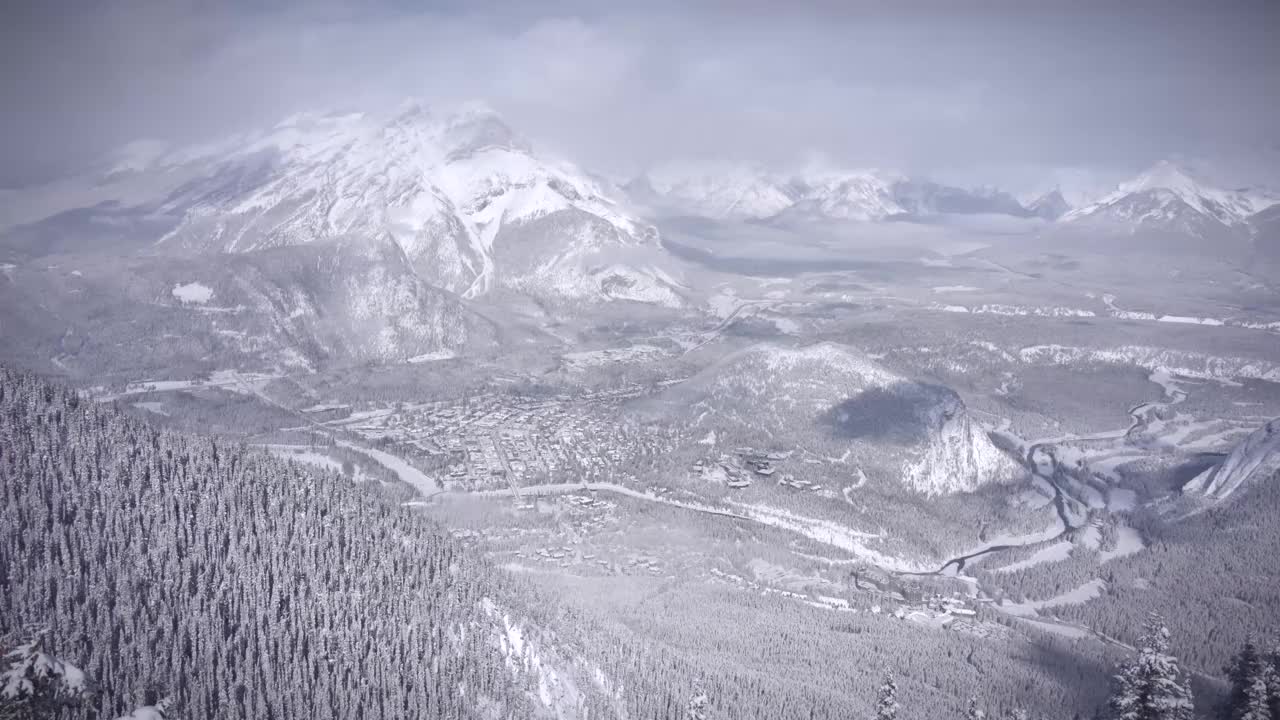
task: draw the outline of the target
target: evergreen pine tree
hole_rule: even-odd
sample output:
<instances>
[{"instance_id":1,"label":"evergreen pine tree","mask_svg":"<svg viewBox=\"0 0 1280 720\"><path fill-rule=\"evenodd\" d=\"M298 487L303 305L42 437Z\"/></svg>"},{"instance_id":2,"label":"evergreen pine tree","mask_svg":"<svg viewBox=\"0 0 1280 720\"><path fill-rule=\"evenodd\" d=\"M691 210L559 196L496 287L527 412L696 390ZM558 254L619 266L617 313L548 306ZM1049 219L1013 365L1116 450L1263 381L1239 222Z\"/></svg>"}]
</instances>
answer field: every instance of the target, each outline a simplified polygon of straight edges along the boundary
<instances>
[{"instance_id":1,"label":"evergreen pine tree","mask_svg":"<svg viewBox=\"0 0 1280 720\"><path fill-rule=\"evenodd\" d=\"M1244 711L1247 696L1255 679L1261 670L1262 661L1253 642L1247 640L1241 651L1234 656L1224 669L1231 686L1226 700L1219 713L1221 720L1240 720Z\"/></svg>"},{"instance_id":2,"label":"evergreen pine tree","mask_svg":"<svg viewBox=\"0 0 1280 720\"><path fill-rule=\"evenodd\" d=\"M1263 673L1260 671L1255 673L1246 689L1243 706L1240 711L1239 720L1272 720L1271 709L1269 703L1267 681Z\"/></svg>"},{"instance_id":3,"label":"evergreen pine tree","mask_svg":"<svg viewBox=\"0 0 1280 720\"><path fill-rule=\"evenodd\" d=\"M979 707L977 697L973 695L970 699L965 716L965 720L985 720L987 712Z\"/></svg>"},{"instance_id":4,"label":"evergreen pine tree","mask_svg":"<svg viewBox=\"0 0 1280 720\"><path fill-rule=\"evenodd\" d=\"M173 720L172 707L174 702L171 697L167 697L151 705L147 705L137 708L130 713L117 719L118 720Z\"/></svg>"},{"instance_id":5,"label":"evergreen pine tree","mask_svg":"<svg viewBox=\"0 0 1280 720\"><path fill-rule=\"evenodd\" d=\"M1109 704L1115 720L1191 720L1193 711L1192 694L1183 677L1176 658L1169 651L1169 630L1161 617L1153 612L1148 617L1136 656L1121 666L1115 678L1115 685Z\"/></svg>"},{"instance_id":6,"label":"evergreen pine tree","mask_svg":"<svg viewBox=\"0 0 1280 720\"><path fill-rule=\"evenodd\" d=\"M878 690L875 715L876 720L895 720L899 707L896 697L896 684L893 673L886 671L882 684Z\"/></svg>"},{"instance_id":7,"label":"evergreen pine tree","mask_svg":"<svg viewBox=\"0 0 1280 720\"><path fill-rule=\"evenodd\" d=\"M25 720L55 716L61 708L77 704L87 696L89 689L84 673L76 667L44 651L44 631L35 633L28 641L11 649L0 658L0 720Z\"/></svg>"},{"instance_id":8,"label":"evergreen pine tree","mask_svg":"<svg viewBox=\"0 0 1280 720\"><path fill-rule=\"evenodd\" d=\"M697 691L693 697L689 700L687 707L687 713L690 720L707 720L706 708L709 703L709 699L704 692Z\"/></svg>"},{"instance_id":9,"label":"evergreen pine tree","mask_svg":"<svg viewBox=\"0 0 1280 720\"><path fill-rule=\"evenodd\" d=\"M1280 719L1280 646L1265 655L1262 664L1266 677L1268 689L1268 702L1273 720Z\"/></svg>"}]
</instances>

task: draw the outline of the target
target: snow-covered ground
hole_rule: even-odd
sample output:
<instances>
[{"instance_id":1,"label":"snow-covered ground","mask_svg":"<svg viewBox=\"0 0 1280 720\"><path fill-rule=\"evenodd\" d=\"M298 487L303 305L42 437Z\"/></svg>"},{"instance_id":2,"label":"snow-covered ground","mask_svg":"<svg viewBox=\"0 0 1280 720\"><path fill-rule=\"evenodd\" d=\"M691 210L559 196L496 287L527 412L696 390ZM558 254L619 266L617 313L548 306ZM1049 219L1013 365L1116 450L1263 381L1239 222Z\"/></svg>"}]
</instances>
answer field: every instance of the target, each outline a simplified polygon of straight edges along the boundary
<instances>
[{"instance_id":1,"label":"snow-covered ground","mask_svg":"<svg viewBox=\"0 0 1280 720\"><path fill-rule=\"evenodd\" d=\"M427 353L408 358L407 363L415 364L442 361L456 358L456 353L449 350L442 350L434 352Z\"/></svg>"},{"instance_id":2,"label":"snow-covered ground","mask_svg":"<svg viewBox=\"0 0 1280 720\"><path fill-rule=\"evenodd\" d=\"M378 449L361 446L344 440L336 440L337 444L368 456L393 472L403 482L415 488L424 497L430 497L443 491L439 488L436 481L401 458L397 456Z\"/></svg>"},{"instance_id":3,"label":"snow-covered ground","mask_svg":"<svg viewBox=\"0 0 1280 720\"><path fill-rule=\"evenodd\" d=\"M1099 552L1100 561L1105 563L1113 559L1137 553L1146 547L1140 533L1136 530L1124 525L1117 527L1117 543L1115 549Z\"/></svg>"},{"instance_id":4,"label":"snow-covered ground","mask_svg":"<svg viewBox=\"0 0 1280 720\"><path fill-rule=\"evenodd\" d=\"M646 362L658 359L668 354L664 349L643 343L630 346L569 353L563 354L562 359L568 369L575 370L604 366L620 363Z\"/></svg>"},{"instance_id":5,"label":"snow-covered ground","mask_svg":"<svg viewBox=\"0 0 1280 720\"><path fill-rule=\"evenodd\" d=\"M105 402L137 394L215 387L228 391L246 394L255 394L272 381L281 376L261 373L244 373L233 370L221 370L213 372L208 379L154 380L147 380L129 383L122 392L112 393L101 387L92 388L89 393L97 400Z\"/></svg>"},{"instance_id":6,"label":"snow-covered ground","mask_svg":"<svg viewBox=\"0 0 1280 720\"><path fill-rule=\"evenodd\" d=\"M204 304L210 301L214 294L211 288L198 282L189 282L189 283L174 285L171 292L174 298L184 304Z\"/></svg>"},{"instance_id":7,"label":"snow-covered ground","mask_svg":"<svg viewBox=\"0 0 1280 720\"><path fill-rule=\"evenodd\" d=\"M164 408L164 403L159 401L145 401L143 402L136 402L132 404L134 406L152 413L164 416L168 416L169 414Z\"/></svg>"},{"instance_id":8,"label":"snow-covered ground","mask_svg":"<svg viewBox=\"0 0 1280 720\"><path fill-rule=\"evenodd\" d=\"M995 572L1006 573L1033 567L1040 564L1062 561L1069 557L1073 546L1071 542L1065 541L1059 541L1038 550L1027 559L1015 562L995 569Z\"/></svg>"},{"instance_id":9,"label":"snow-covered ground","mask_svg":"<svg viewBox=\"0 0 1280 720\"><path fill-rule=\"evenodd\" d=\"M931 303L927 308L952 313L985 314L1011 316L1057 317L1070 318L1095 317L1095 313L1091 310L1076 308L1053 306L1023 306L1007 304L986 304L969 306L965 305Z\"/></svg>"},{"instance_id":10,"label":"snow-covered ground","mask_svg":"<svg viewBox=\"0 0 1280 720\"><path fill-rule=\"evenodd\" d=\"M1006 601L994 606L999 610L1008 614L1023 617L1036 617L1039 610L1065 605L1082 604L1100 596L1106 585L1105 581L1098 579L1094 579L1058 595L1044 600L1034 601L1025 601L1017 603Z\"/></svg>"},{"instance_id":11,"label":"snow-covered ground","mask_svg":"<svg viewBox=\"0 0 1280 720\"><path fill-rule=\"evenodd\" d=\"M284 459L291 460L315 466L325 470L341 472L342 464L330 456L304 445L290 445L268 444L262 446L276 456Z\"/></svg>"}]
</instances>

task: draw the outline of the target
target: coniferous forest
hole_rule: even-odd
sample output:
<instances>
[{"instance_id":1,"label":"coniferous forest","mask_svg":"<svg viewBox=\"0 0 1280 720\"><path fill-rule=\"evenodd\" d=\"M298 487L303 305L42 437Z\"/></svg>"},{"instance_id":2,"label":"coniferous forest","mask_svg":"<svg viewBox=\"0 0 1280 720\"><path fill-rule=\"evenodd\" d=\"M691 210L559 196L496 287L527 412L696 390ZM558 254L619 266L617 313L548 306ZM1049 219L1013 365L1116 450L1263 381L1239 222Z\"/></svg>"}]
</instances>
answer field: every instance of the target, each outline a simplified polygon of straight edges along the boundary
<instances>
[{"instance_id":1,"label":"coniferous forest","mask_svg":"<svg viewBox=\"0 0 1280 720\"><path fill-rule=\"evenodd\" d=\"M506 590L501 579L435 527L337 477L320 477L264 453L160 431L27 375L0 370L0 635L13 637L33 628L46 628L44 642L53 654L79 667L96 685L102 715L110 717L146 700L147 693L173 697L185 718L328 718L473 717L487 706L502 708L501 717L525 717L527 697L514 684L488 632Z\"/></svg>"}]
</instances>

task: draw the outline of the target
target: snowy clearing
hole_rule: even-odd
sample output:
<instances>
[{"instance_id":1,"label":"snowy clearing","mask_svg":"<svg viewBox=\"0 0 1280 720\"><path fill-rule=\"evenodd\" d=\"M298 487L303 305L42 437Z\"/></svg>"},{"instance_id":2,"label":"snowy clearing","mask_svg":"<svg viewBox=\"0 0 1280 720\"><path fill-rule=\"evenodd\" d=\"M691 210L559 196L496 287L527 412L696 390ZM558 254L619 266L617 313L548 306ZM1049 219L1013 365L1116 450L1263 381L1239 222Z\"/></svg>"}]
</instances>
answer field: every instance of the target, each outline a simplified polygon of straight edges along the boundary
<instances>
[{"instance_id":1,"label":"snowy clearing","mask_svg":"<svg viewBox=\"0 0 1280 720\"><path fill-rule=\"evenodd\" d=\"M198 282L192 282L188 283L175 285L171 291L174 298L185 304L204 304L211 300L213 296L212 289Z\"/></svg>"},{"instance_id":2,"label":"snowy clearing","mask_svg":"<svg viewBox=\"0 0 1280 720\"><path fill-rule=\"evenodd\" d=\"M1099 553L1101 562L1105 563L1113 559L1133 554L1142 550L1146 547L1140 533L1136 530L1127 526L1119 526L1117 530L1118 534L1116 548Z\"/></svg>"},{"instance_id":3,"label":"snowy clearing","mask_svg":"<svg viewBox=\"0 0 1280 720\"><path fill-rule=\"evenodd\" d=\"M1094 579L1054 597L1038 601L1026 601L1018 603L1004 602L995 606L999 610L1008 614L1021 617L1036 617L1037 611L1048 608L1065 605L1082 604L1100 596L1106 585L1105 581L1098 579Z\"/></svg>"},{"instance_id":4,"label":"snowy clearing","mask_svg":"<svg viewBox=\"0 0 1280 720\"><path fill-rule=\"evenodd\" d=\"M407 362L411 364L416 364L441 361L453 359L456 357L456 353L448 350L441 350L433 352L421 354L408 359Z\"/></svg>"},{"instance_id":5,"label":"snowy clearing","mask_svg":"<svg viewBox=\"0 0 1280 720\"><path fill-rule=\"evenodd\" d=\"M1065 541L1061 541L1036 551L1030 558L994 569L994 572L1007 573L1032 567L1041 564L1065 560L1071 555L1072 543Z\"/></svg>"}]
</instances>

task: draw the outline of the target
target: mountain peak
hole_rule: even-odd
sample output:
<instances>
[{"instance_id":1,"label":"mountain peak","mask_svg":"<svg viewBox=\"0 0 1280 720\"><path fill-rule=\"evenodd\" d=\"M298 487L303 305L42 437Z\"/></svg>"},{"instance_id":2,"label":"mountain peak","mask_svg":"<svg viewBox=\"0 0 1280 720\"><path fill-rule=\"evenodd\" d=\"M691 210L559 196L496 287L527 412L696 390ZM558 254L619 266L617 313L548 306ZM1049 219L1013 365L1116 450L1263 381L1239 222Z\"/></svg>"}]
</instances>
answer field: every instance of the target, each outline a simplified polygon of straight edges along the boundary
<instances>
[{"instance_id":1,"label":"mountain peak","mask_svg":"<svg viewBox=\"0 0 1280 720\"><path fill-rule=\"evenodd\" d=\"M1185 166L1171 160L1162 160L1135 177L1118 185L1117 189L1097 202L1066 214L1064 220L1108 219L1132 226L1159 226L1194 235L1203 235L1225 229L1229 230L1246 225L1249 217L1269 204L1263 197L1239 190L1224 190L1201 179Z\"/></svg>"},{"instance_id":2,"label":"mountain peak","mask_svg":"<svg viewBox=\"0 0 1280 720\"><path fill-rule=\"evenodd\" d=\"M1056 187L1027 204L1027 210L1036 216L1051 221L1056 220L1071 210L1071 206L1064 197L1060 189Z\"/></svg>"},{"instance_id":3,"label":"mountain peak","mask_svg":"<svg viewBox=\"0 0 1280 720\"><path fill-rule=\"evenodd\" d=\"M1168 190L1178 194L1198 194L1202 192L1202 187L1188 170L1173 161L1165 159L1160 161L1134 178L1119 185L1118 190L1129 193L1157 190Z\"/></svg>"}]
</instances>

